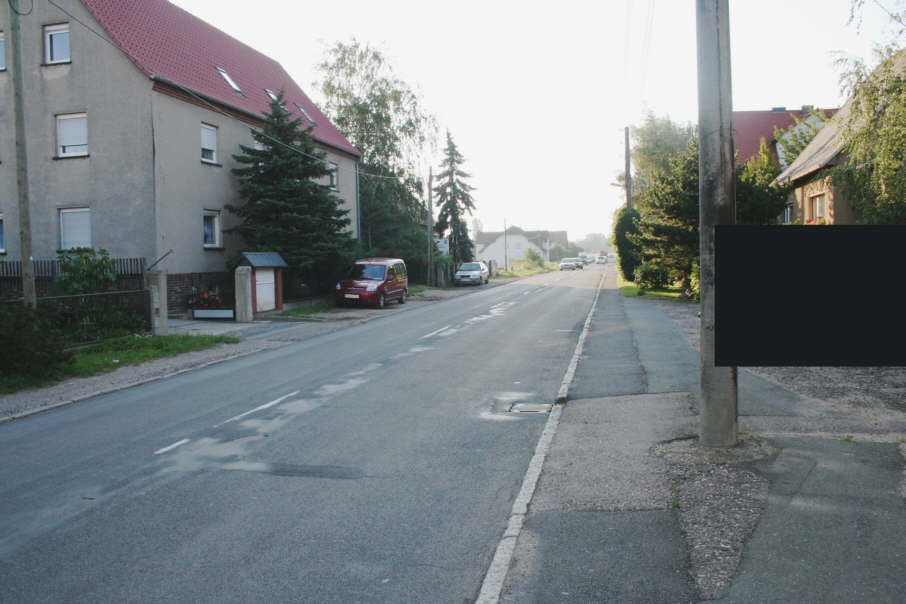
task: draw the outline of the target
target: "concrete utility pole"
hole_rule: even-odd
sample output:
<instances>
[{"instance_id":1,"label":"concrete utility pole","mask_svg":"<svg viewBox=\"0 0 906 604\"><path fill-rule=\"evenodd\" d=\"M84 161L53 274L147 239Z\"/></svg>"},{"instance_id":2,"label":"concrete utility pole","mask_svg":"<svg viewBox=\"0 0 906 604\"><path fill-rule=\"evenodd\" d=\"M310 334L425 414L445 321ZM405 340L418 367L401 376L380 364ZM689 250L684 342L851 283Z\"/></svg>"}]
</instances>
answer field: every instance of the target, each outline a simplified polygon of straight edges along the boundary
<instances>
[{"instance_id":1,"label":"concrete utility pole","mask_svg":"<svg viewBox=\"0 0 906 604\"><path fill-rule=\"evenodd\" d=\"M700 231L701 338L700 342L701 368L700 445L710 447L729 447L737 444L737 367L715 367L715 276L714 225L735 224L734 160L732 136L732 114L728 0L696 0L697 18L700 163L699 169Z\"/></svg>"},{"instance_id":2,"label":"concrete utility pole","mask_svg":"<svg viewBox=\"0 0 906 604\"><path fill-rule=\"evenodd\" d=\"M428 285L433 285L434 276L433 271L433 251L434 247L433 232L433 198L432 194L433 180L433 168L429 167L428 189L427 239L428 275L426 280Z\"/></svg>"},{"instance_id":3,"label":"concrete utility pole","mask_svg":"<svg viewBox=\"0 0 906 604\"><path fill-rule=\"evenodd\" d=\"M30 206L23 96L23 80L21 64L21 49L18 0L11 0L8 4L10 35L13 99L17 182L18 194L18 217L20 237L20 250L23 296L25 305L35 309L37 303L30 221Z\"/></svg>"},{"instance_id":4,"label":"concrete utility pole","mask_svg":"<svg viewBox=\"0 0 906 604\"><path fill-rule=\"evenodd\" d=\"M632 210L631 197L631 183L630 160L629 126L625 127L625 179L626 201L627 210Z\"/></svg>"}]
</instances>

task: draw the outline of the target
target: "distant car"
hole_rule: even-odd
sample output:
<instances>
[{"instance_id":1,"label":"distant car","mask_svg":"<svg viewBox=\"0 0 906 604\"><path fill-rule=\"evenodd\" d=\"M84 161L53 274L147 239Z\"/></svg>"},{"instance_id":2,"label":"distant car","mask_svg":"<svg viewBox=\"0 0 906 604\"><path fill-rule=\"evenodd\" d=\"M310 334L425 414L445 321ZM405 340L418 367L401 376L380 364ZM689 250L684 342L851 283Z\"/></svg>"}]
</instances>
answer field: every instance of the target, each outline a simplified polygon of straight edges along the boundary
<instances>
[{"instance_id":1,"label":"distant car","mask_svg":"<svg viewBox=\"0 0 906 604\"><path fill-rule=\"evenodd\" d=\"M599 264L604 264L607 262L607 258L604 256L598 256L596 260L596 263Z\"/></svg>"},{"instance_id":2,"label":"distant car","mask_svg":"<svg viewBox=\"0 0 906 604\"><path fill-rule=\"evenodd\" d=\"M489 282L489 270L487 266L484 262L479 261L477 262L468 262L461 265L454 275L454 284L459 285L470 284L481 285Z\"/></svg>"},{"instance_id":3,"label":"distant car","mask_svg":"<svg viewBox=\"0 0 906 604\"><path fill-rule=\"evenodd\" d=\"M335 286L335 299L339 307L346 304L371 305L383 308L388 301L396 299L401 304L405 304L408 294L408 278L406 266L403 260L394 258L368 258L358 260L348 268L346 274Z\"/></svg>"},{"instance_id":4,"label":"distant car","mask_svg":"<svg viewBox=\"0 0 906 604\"><path fill-rule=\"evenodd\" d=\"M559 270L569 270L584 269L584 261L580 258L574 257L572 258L566 258L562 259L559 265Z\"/></svg>"}]
</instances>

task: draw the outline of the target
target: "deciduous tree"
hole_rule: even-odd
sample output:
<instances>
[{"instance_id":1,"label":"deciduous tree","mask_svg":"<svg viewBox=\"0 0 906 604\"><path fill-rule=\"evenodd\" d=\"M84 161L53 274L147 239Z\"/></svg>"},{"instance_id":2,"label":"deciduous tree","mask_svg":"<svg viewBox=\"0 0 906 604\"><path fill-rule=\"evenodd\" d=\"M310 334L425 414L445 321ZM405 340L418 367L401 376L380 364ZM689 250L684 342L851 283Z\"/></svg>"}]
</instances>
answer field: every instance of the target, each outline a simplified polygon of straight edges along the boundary
<instances>
[{"instance_id":1,"label":"deciduous tree","mask_svg":"<svg viewBox=\"0 0 906 604\"><path fill-rule=\"evenodd\" d=\"M318 66L325 77L320 87L325 99L325 110L340 130L362 153L360 168L360 204L361 246L363 255L403 257L410 264L425 262L425 227L427 216L421 183L417 173L423 147L434 141L434 118L425 111L417 94L404 82L397 78L384 56L377 50L354 40L349 43L339 43L327 52L327 58Z\"/></svg>"},{"instance_id":2,"label":"deciduous tree","mask_svg":"<svg viewBox=\"0 0 906 604\"><path fill-rule=\"evenodd\" d=\"M843 75L846 90L851 96L849 117L842 122L843 152L844 162L832 170L832 181L839 187L862 222L873 224L906 224L906 51L894 46L876 49L880 63L873 71L861 61L849 62Z\"/></svg>"}]
</instances>

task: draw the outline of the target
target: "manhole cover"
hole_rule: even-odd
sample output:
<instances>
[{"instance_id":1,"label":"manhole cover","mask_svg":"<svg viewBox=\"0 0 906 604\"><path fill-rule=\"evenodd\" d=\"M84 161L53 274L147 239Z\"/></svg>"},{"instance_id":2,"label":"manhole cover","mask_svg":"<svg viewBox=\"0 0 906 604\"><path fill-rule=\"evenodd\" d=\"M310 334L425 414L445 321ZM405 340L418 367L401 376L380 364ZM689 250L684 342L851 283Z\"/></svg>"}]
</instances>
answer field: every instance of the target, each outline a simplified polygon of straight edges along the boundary
<instances>
[{"instance_id":1,"label":"manhole cover","mask_svg":"<svg viewBox=\"0 0 906 604\"><path fill-rule=\"evenodd\" d=\"M546 413L551 411L551 404L518 403L511 406L509 412L528 413Z\"/></svg>"}]
</instances>

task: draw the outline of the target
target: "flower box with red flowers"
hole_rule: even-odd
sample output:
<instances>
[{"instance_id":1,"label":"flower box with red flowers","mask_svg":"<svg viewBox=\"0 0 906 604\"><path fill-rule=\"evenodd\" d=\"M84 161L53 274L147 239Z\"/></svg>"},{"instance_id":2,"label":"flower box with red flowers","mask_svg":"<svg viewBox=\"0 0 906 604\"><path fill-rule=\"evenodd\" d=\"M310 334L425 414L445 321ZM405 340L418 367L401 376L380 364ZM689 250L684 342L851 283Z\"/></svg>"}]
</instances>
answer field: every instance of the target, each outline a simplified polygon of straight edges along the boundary
<instances>
[{"instance_id":1,"label":"flower box with red flowers","mask_svg":"<svg viewBox=\"0 0 906 604\"><path fill-rule=\"evenodd\" d=\"M231 319L235 316L233 309L225 308L222 296L215 292L207 291L200 294L194 293L187 299L187 304L191 310L194 319L211 318L222 318Z\"/></svg>"}]
</instances>

